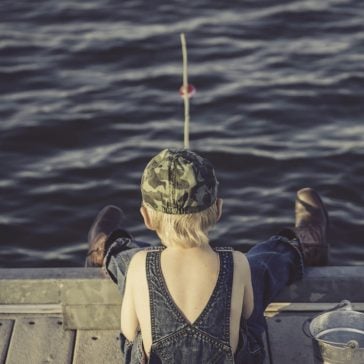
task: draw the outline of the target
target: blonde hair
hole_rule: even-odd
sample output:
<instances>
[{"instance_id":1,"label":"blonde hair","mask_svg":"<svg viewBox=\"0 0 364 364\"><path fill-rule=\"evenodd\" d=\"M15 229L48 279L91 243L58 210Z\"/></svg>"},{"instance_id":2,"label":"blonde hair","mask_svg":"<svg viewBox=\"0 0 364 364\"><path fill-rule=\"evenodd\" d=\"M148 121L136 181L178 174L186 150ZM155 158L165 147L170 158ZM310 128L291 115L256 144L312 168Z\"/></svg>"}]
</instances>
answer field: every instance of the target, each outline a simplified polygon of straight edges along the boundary
<instances>
[{"instance_id":1,"label":"blonde hair","mask_svg":"<svg viewBox=\"0 0 364 364\"><path fill-rule=\"evenodd\" d=\"M150 218L151 224L156 231L159 237L164 245L186 248L198 247L209 242L208 231L216 224L218 216L218 211L217 204L213 202L213 205L206 209L200 212L188 214L168 214L157 211L147 206L148 214Z\"/></svg>"}]
</instances>

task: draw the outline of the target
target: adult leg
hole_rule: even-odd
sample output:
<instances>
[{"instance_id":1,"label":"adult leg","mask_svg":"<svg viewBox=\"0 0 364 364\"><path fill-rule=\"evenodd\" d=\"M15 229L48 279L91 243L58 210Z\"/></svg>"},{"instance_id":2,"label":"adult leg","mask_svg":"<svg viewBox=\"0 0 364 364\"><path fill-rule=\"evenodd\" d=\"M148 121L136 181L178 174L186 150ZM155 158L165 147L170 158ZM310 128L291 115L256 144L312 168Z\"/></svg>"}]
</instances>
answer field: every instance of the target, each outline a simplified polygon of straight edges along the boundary
<instances>
[{"instance_id":1,"label":"adult leg","mask_svg":"<svg viewBox=\"0 0 364 364\"><path fill-rule=\"evenodd\" d=\"M265 309L285 286L294 282L302 278L304 271L303 257L299 250L294 246L290 240L283 236L277 235L264 242L257 244L246 254L250 265L252 278L252 283L254 295L254 310L247 322L248 330L262 346L262 335L266 328L266 323L264 315Z\"/></svg>"},{"instance_id":2,"label":"adult leg","mask_svg":"<svg viewBox=\"0 0 364 364\"><path fill-rule=\"evenodd\" d=\"M103 267L112 280L118 285L119 291L123 294L124 290L126 273L131 259L136 252L151 245L144 242L136 241L130 233L124 228L125 222L125 216L122 210L115 206L109 205L102 209L97 216L90 229L88 234L89 248L85 265L87 267Z\"/></svg>"},{"instance_id":3,"label":"adult leg","mask_svg":"<svg viewBox=\"0 0 364 364\"><path fill-rule=\"evenodd\" d=\"M258 342L262 344L261 336L266 328L264 311L268 305L284 287L302 278L305 265L326 265L328 258L328 246L326 238L328 223L328 215L324 205L317 192L308 187L297 192L295 214L295 227L282 230L280 234L271 238L267 241L256 245L246 254L251 267L254 296L254 310L247 323L248 330Z\"/></svg>"}]
</instances>

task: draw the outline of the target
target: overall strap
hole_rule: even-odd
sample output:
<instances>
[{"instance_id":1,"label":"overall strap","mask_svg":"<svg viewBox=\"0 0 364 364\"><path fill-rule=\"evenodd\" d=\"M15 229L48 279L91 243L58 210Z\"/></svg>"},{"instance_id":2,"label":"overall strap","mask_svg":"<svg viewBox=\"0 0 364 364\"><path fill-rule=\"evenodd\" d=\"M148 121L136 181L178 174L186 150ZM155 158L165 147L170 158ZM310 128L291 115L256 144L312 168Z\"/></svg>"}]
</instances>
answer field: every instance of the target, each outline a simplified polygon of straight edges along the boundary
<instances>
[{"instance_id":1,"label":"overall strap","mask_svg":"<svg viewBox=\"0 0 364 364\"><path fill-rule=\"evenodd\" d=\"M151 321L152 342L154 343L161 338L173 332L177 331L187 326L186 320L181 312L176 307L170 296L161 271L160 260L162 249L157 251L148 251L146 259L146 270L149 293L149 298Z\"/></svg>"},{"instance_id":2,"label":"overall strap","mask_svg":"<svg viewBox=\"0 0 364 364\"><path fill-rule=\"evenodd\" d=\"M222 248L213 248L219 254L220 262L220 270L217 282L212 294L206 306L201 314L193 325L201 330L209 332L216 337L230 344L230 318L231 304L232 288L234 267L233 260L233 249L224 247Z\"/></svg>"}]
</instances>

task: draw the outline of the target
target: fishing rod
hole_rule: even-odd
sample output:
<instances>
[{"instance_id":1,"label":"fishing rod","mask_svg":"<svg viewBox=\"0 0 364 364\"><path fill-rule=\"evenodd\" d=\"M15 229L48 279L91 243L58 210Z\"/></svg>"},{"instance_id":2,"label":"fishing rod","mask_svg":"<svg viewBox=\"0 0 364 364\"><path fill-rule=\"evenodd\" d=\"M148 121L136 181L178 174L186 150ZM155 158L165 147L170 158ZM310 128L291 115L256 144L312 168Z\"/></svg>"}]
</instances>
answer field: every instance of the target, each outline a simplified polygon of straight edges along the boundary
<instances>
[{"instance_id":1,"label":"fishing rod","mask_svg":"<svg viewBox=\"0 0 364 364\"><path fill-rule=\"evenodd\" d=\"M180 94L183 98L184 102L184 148L189 150L189 132L190 116L189 99L195 94L196 90L194 86L188 84L188 64L187 51L186 38L184 33L181 33L180 35L182 51L183 63L183 83L180 89Z\"/></svg>"}]
</instances>

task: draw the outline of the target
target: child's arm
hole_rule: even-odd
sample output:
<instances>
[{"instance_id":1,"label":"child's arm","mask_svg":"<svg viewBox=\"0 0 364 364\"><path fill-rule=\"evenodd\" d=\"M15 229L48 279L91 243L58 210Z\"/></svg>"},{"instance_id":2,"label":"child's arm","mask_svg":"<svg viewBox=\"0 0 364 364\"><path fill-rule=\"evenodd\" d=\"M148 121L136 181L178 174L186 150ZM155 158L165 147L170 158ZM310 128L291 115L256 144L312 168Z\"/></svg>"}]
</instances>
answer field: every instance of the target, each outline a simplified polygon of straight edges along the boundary
<instances>
[{"instance_id":1,"label":"child's arm","mask_svg":"<svg viewBox=\"0 0 364 364\"><path fill-rule=\"evenodd\" d=\"M254 299L251 279L251 275L250 266L248 261L246 257L242 252L238 251L234 251L234 282L239 282L235 287L239 293L238 297L241 297L241 301L238 302L239 312L239 317L241 312L241 314L244 319L248 319L253 311L254 305ZM231 307L234 308L234 305Z\"/></svg>"},{"instance_id":2,"label":"child's arm","mask_svg":"<svg viewBox=\"0 0 364 364\"><path fill-rule=\"evenodd\" d=\"M132 341L135 339L139 325L138 319L137 317L134 299L134 291L136 283L136 279L138 264L138 259L134 259L139 254L136 254L132 259L128 268L126 279L125 290L122 302L121 313L121 331L128 341Z\"/></svg>"},{"instance_id":3,"label":"child's arm","mask_svg":"<svg viewBox=\"0 0 364 364\"><path fill-rule=\"evenodd\" d=\"M242 314L245 319L248 319L251 315L253 311L254 307L254 297L251 278L251 272L249 263L246 257L244 255L245 259L244 270L245 283L244 294L243 309Z\"/></svg>"}]
</instances>

